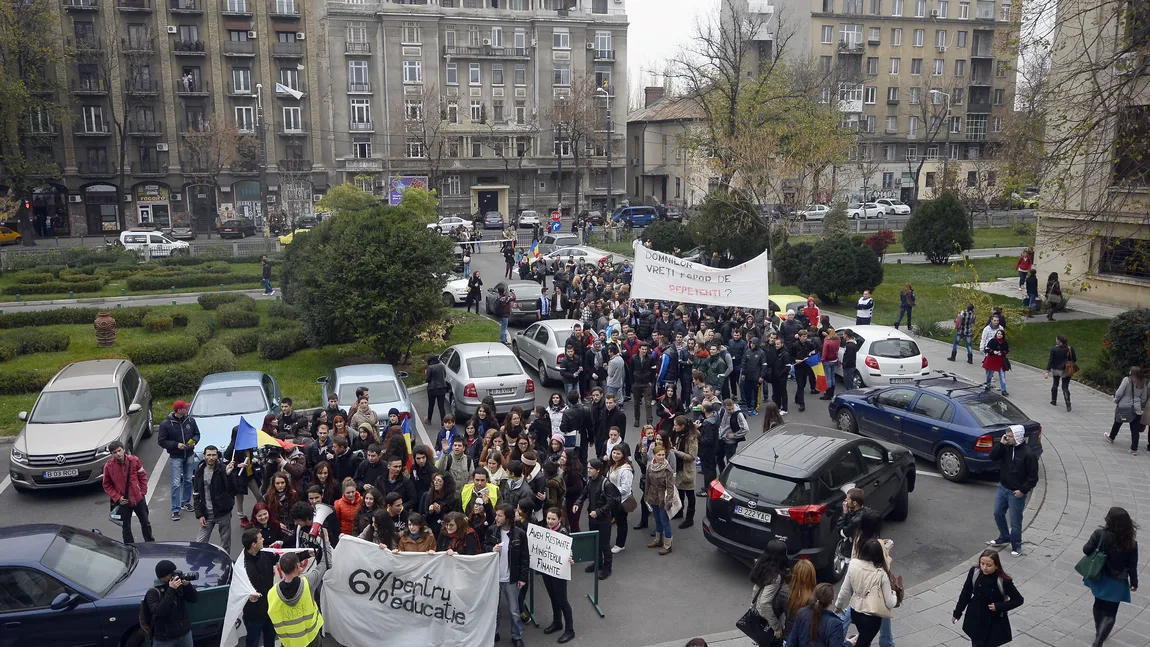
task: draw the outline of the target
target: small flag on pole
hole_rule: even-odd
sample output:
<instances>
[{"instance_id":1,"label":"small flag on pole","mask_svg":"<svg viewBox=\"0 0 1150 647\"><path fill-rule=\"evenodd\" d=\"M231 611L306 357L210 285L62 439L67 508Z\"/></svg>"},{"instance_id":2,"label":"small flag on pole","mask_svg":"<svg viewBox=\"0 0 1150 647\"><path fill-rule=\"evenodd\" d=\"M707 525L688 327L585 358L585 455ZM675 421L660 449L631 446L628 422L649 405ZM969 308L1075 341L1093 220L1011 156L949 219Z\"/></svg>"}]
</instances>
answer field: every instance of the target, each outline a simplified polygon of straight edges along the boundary
<instances>
[{"instance_id":1,"label":"small flag on pole","mask_svg":"<svg viewBox=\"0 0 1150 647\"><path fill-rule=\"evenodd\" d=\"M411 472L413 465L412 442L411 427L411 416L408 414L404 414L402 421L402 431L407 451L407 463L406 468L408 473Z\"/></svg>"},{"instance_id":2,"label":"small flag on pole","mask_svg":"<svg viewBox=\"0 0 1150 647\"><path fill-rule=\"evenodd\" d=\"M256 428L247 422L245 418L241 417L236 436L235 445L235 451L253 449L259 446L258 437Z\"/></svg>"},{"instance_id":3,"label":"small flag on pole","mask_svg":"<svg viewBox=\"0 0 1150 647\"><path fill-rule=\"evenodd\" d=\"M818 392L823 393L827 392L828 386L826 377L820 354L816 354L809 357L804 361L810 366L815 377L815 387Z\"/></svg>"}]
</instances>

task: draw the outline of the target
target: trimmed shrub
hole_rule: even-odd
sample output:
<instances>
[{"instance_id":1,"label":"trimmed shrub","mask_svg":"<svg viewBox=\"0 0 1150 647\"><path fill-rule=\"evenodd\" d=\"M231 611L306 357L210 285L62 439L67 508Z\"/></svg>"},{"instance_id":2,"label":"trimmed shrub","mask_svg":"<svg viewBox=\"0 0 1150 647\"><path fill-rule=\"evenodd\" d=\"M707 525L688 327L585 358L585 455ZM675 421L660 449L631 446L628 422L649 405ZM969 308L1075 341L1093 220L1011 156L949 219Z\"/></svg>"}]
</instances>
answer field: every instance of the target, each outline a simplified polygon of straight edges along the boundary
<instances>
[{"instance_id":1,"label":"trimmed shrub","mask_svg":"<svg viewBox=\"0 0 1150 647\"><path fill-rule=\"evenodd\" d=\"M214 318L209 312L197 312L188 317L186 328L186 334L196 339L199 343L203 344L210 340L214 334L216 323Z\"/></svg>"},{"instance_id":2,"label":"trimmed shrub","mask_svg":"<svg viewBox=\"0 0 1150 647\"><path fill-rule=\"evenodd\" d=\"M182 312L172 313L171 318L174 326L180 327L184 327L188 325L189 317L187 313Z\"/></svg>"},{"instance_id":3,"label":"trimmed shrub","mask_svg":"<svg viewBox=\"0 0 1150 647\"><path fill-rule=\"evenodd\" d=\"M53 374L41 371L16 370L12 371L0 371L0 395L15 395L39 392L47 384Z\"/></svg>"},{"instance_id":4,"label":"trimmed shrub","mask_svg":"<svg viewBox=\"0 0 1150 647\"><path fill-rule=\"evenodd\" d=\"M292 327L264 334L259 341L258 349L261 359L272 360L282 359L307 346L306 339L301 328L297 327Z\"/></svg>"},{"instance_id":5,"label":"trimmed shrub","mask_svg":"<svg viewBox=\"0 0 1150 647\"><path fill-rule=\"evenodd\" d=\"M66 351L70 344L70 336L65 332L53 330L44 330L33 328L28 328L14 331L0 338L0 361L8 361L18 356L34 353Z\"/></svg>"},{"instance_id":6,"label":"trimmed shrub","mask_svg":"<svg viewBox=\"0 0 1150 647\"><path fill-rule=\"evenodd\" d=\"M197 302L204 310L215 310L221 305L227 303L232 303L245 300L249 301L254 305L254 300L250 296L238 293L216 293L214 294L204 294L198 297Z\"/></svg>"},{"instance_id":7,"label":"trimmed shrub","mask_svg":"<svg viewBox=\"0 0 1150 647\"><path fill-rule=\"evenodd\" d=\"M13 275L13 280L18 283L24 283L31 284L42 283L54 280L55 276L50 272L37 272L29 270L24 270Z\"/></svg>"},{"instance_id":8,"label":"trimmed shrub","mask_svg":"<svg viewBox=\"0 0 1150 647\"><path fill-rule=\"evenodd\" d=\"M1101 341L1109 356L1109 366L1117 376L1126 376L1131 366L1150 367L1150 309L1140 308L1123 312L1110 321L1107 334Z\"/></svg>"},{"instance_id":9,"label":"trimmed shrub","mask_svg":"<svg viewBox=\"0 0 1150 647\"><path fill-rule=\"evenodd\" d=\"M102 280L101 277L98 277L91 274L64 274L62 273L60 277L60 282L71 283L78 283Z\"/></svg>"},{"instance_id":10,"label":"trimmed shrub","mask_svg":"<svg viewBox=\"0 0 1150 647\"><path fill-rule=\"evenodd\" d=\"M192 362L197 374L204 376L215 373L237 371L238 364L234 355L222 342L214 341L205 345L202 354Z\"/></svg>"},{"instance_id":11,"label":"trimmed shrub","mask_svg":"<svg viewBox=\"0 0 1150 647\"><path fill-rule=\"evenodd\" d=\"M258 350L260 339L263 333L257 330L243 330L241 331L234 331L222 336L219 340L226 347L235 355L241 355Z\"/></svg>"},{"instance_id":12,"label":"trimmed shrub","mask_svg":"<svg viewBox=\"0 0 1150 647\"><path fill-rule=\"evenodd\" d=\"M143 328L150 332L157 333L170 331L174 327L173 317L157 313L147 313L143 319Z\"/></svg>"},{"instance_id":13,"label":"trimmed shrub","mask_svg":"<svg viewBox=\"0 0 1150 647\"><path fill-rule=\"evenodd\" d=\"M158 368L146 368L142 370L143 375L148 381L153 395L164 397L190 396L194 393L205 376L215 373L233 371L237 369L237 362L233 353L222 343L214 341L204 345L202 353L195 360Z\"/></svg>"},{"instance_id":14,"label":"trimmed shrub","mask_svg":"<svg viewBox=\"0 0 1150 647\"><path fill-rule=\"evenodd\" d=\"M299 317L299 313L298 309L282 301L274 301L269 303L267 310L268 318L274 318L294 321L298 321Z\"/></svg>"},{"instance_id":15,"label":"trimmed shrub","mask_svg":"<svg viewBox=\"0 0 1150 647\"><path fill-rule=\"evenodd\" d=\"M136 365L163 364L186 360L195 356L199 350L201 343L194 337L189 335L177 337L153 340L147 340L137 341L126 345L124 351L128 358Z\"/></svg>"},{"instance_id":16,"label":"trimmed shrub","mask_svg":"<svg viewBox=\"0 0 1150 647\"><path fill-rule=\"evenodd\" d=\"M235 302L223 304L216 310L216 320L223 328L253 328L259 325L259 315L242 302Z\"/></svg>"},{"instance_id":17,"label":"trimmed shrub","mask_svg":"<svg viewBox=\"0 0 1150 647\"><path fill-rule=\"evenodd\" d=\"M73 283L62 281L51 281L40 283L25 283L6 286L2 292L7 295L65 294L71 291L79 293L96 292L104 288L106 282L101 279Z\"/></svg>"},{"instance_id":18,"label":"trimmed shrub","mask_svg":"<svg viewBox=\"0 0 1150 647\"><path fill-rule=\"evenodd\" d=\"M168 277L161 276L159 277L146 275L129 277L126 281L128 289L135 291L148 291L161 290L173 287L178 288L249 283L260 283L262 276L254 274L185 274Z\"/></svg>"},{"instance_id":19,"label":"trimmed shrub","mask_svg":"<svg viewBox=\"0 0 1150 647\"><path fill-rule=\"evenodd\" d=\"M930 263L938 265L946 263L951 255L960 254L973 246L973 239L970 230L965 207L951 193L945 193L939 198L922 203L906 223L902 237L905 250L909 253L923 253Z\"/></svg>"}]
</instances>

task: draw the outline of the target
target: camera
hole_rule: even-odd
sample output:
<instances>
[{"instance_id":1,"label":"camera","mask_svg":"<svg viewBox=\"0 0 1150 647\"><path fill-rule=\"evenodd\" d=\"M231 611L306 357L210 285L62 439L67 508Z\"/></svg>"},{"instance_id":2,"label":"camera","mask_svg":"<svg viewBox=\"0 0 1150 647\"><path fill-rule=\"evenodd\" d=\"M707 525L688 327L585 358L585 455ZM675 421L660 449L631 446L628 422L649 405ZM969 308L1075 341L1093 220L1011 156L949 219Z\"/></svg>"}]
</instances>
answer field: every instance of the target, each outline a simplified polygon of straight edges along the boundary
<instances>
[{"instance_id":1,"label":"camera","mask_svg":"<svg viewBox=\"0 0 1150 647\"><path fill-rule=\"evenodd\" d=\"M177 571L173 574L173 578L174 577L187 582L193 582L199 579L201 574L198 572L193 572L189 573L181 571Z\"/></svg>"}]
</instances>

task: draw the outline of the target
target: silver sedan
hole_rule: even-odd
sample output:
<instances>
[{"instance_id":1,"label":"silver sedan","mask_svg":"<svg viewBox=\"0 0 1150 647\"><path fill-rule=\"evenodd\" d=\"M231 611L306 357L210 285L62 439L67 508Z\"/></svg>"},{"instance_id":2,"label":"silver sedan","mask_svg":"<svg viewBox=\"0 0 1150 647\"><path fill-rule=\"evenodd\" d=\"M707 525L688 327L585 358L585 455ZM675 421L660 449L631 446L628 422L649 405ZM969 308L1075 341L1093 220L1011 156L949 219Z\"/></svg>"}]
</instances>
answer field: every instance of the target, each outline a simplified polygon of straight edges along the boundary
<instances>
[{"instance_id":1,"label":"silver sedan","mask_svg":"<svg viewBox=\"0 0 1150 647\"><path fill-rule=\"evenodd\" d=\"M515 334L512 340L512 351L522 363L535 369L542 384L547 385L550 381L559 379L559 364L565 353L564 345L578 321L573 319L555 319L537 322L531 325L525 330Z\"/></svg>"},{"instance_id":2,"label":"silver sedan","mask_svg":"<svg viewBox=\"0 0 1150 647\"><path fill-rule=\"evenodd\" d=\"M484 398L490 396L494 401L497 413L506 413L512 406L521 406L525 411L535 407L535 383L526 373L522 365L509 348L499 343L477 342L455 345L441 353L440 358L446 369L448 386L448 405L462 421L473 415Z\"/></svg>"}]
</instances>

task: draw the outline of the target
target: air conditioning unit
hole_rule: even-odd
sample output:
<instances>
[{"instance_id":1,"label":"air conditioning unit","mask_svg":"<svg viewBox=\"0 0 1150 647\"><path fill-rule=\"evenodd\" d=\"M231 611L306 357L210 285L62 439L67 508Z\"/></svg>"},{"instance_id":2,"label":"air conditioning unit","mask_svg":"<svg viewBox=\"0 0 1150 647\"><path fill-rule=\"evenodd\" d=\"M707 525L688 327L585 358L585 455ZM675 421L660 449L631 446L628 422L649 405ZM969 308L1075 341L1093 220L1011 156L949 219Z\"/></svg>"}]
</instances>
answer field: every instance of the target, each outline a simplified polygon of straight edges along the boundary
<instances>
[{"instance_id":1,"label":"air conditioning unit","mask_svg":"<svg viewBox=\"0 0 1150 647\"><path fill-rule=\"evenodd\" d=\"M1114 66L1114 74L1120 76L1134 74L1138 72L1140 67L1139 62L1139 53L1130 52L1119 55L1115 61Z\"/></svg>"},{"instance_id":2,"label":"air conditioning unit","mask_svg":"<svg viewBox=\"0 0 1150 647\"><path fill-rule=\"evenodd\" d=\"M84 198L80 195L68 195L68 203L82 203Z\"/></svg>"},{"instance_id":3,"label":"air conditioning unit","mask_svg":"<svg viewBox=\"0 0 1150 647\"><path fill-rule=\"evenodd\" d=\"M932 18L936 18L940 15L939 14L938 10L931 10L931 16Z\"/></svg>"},{"instance_id":4,"label":"air conditioning unit","mask_svg":"<svg viewBox=\"0 0 1150 647\"><path fill-rule=\"evenodd\" d=\"M945 53L947 50L947 46L943 45L937 47L937 51L940 53Z\"/></svg>"},{"instance_id":5,"label":"air conditioning unit","mask_svg":"<svg viewBox=\"0 0 1150 647\"><path fill-rule=\"evenodd\" d=\"M491 39L483 39L482 41L482 45L486 46L490 46L492 42Z\"/></svg>"},{"instance_id":6,"label":"air conditioning unit","mask_svg":"<svg viewBox=\"0 0 1150 647\"><path fill-rule=\"evenodd\" d=\"M536 47L538 46L538 40L534 38L532 39L531 40L531 47L535 48Z\"/></svg>"},{"instance_id":7,"label":"air conditioning unit","mask_svg":"<svg viewBox=\"0 0 1150 647\"><path fill-rule=\"evenodd\" d=\"M312 198L313 202L313 203L317 203L323 198L323 194L313 194Z\"/></svg>"},{"instance_id":8,"label":"air conditioning unit","mask_svg":"<svg viewBox=\"0 0 1150 647\"><path fill-rule=\"evenodd\" d=\"M167 33L170 34L177 34L178 31L176 26L167 26Z\"/></svg>"},{"instance_id":9,"label":"air conditioning unit","mask_svg":"<svg viewBox=\"0 0 1150 647\"><path fill-rule=\"evenodd\" d=\"M132 202L132 196L129 192L128 194L123 194L123 202Z\"/></svg>"},{"instance_id":10,"label":"air conditioning unit","mask_svg":"<svg viewBox=\"0 0 1150 647\"><path fill-rule=\"evenodd\" d=\"M586 48L587 50L591 50L595 49L595 45L592 41L587 41L586 44Z\"/></svg>"},{"instance_id":11,"label":"air conditioning unit","mask_svg":"<svg viewBox=\"0 0 1150 647\"><path fill-rule=\"evenodd\" d=\"M296 39L299 40L305 40L305 36L306 36L304 32L297 32L296 35Z\"/></svg>"},{"instance_id":12,"label":"air conditioning unit","mask_svg":"<svg viewBox=\"0 0 1150 647\"><path fill-rule=\"evenodd\" d=\"M170 200L173 202L178 202L182 201L182 194L178 193L171 193L170 196Z\"/></svg>"},{"instance_id":13,"label":"air conditioning unit","mask_svg":"<svg viewBox=\"0 0 1150 647\"><path fill-rule=\"evenodd\" d=\"M169 150L168 145L167 143L157 143L156 146L156 150L160 152L166 152Z\"/></svg>"},{"instance_id":14,"label":"air conditioning unit","mask_svg":"<svg viewBox=\"0 0 1150 647\"><path fill-rule=\"evenodd\" d=\"M248 39L256 39L257 35L256 31L252 30L248 30L247 35Z\"/></svg>"}]
</instances>

